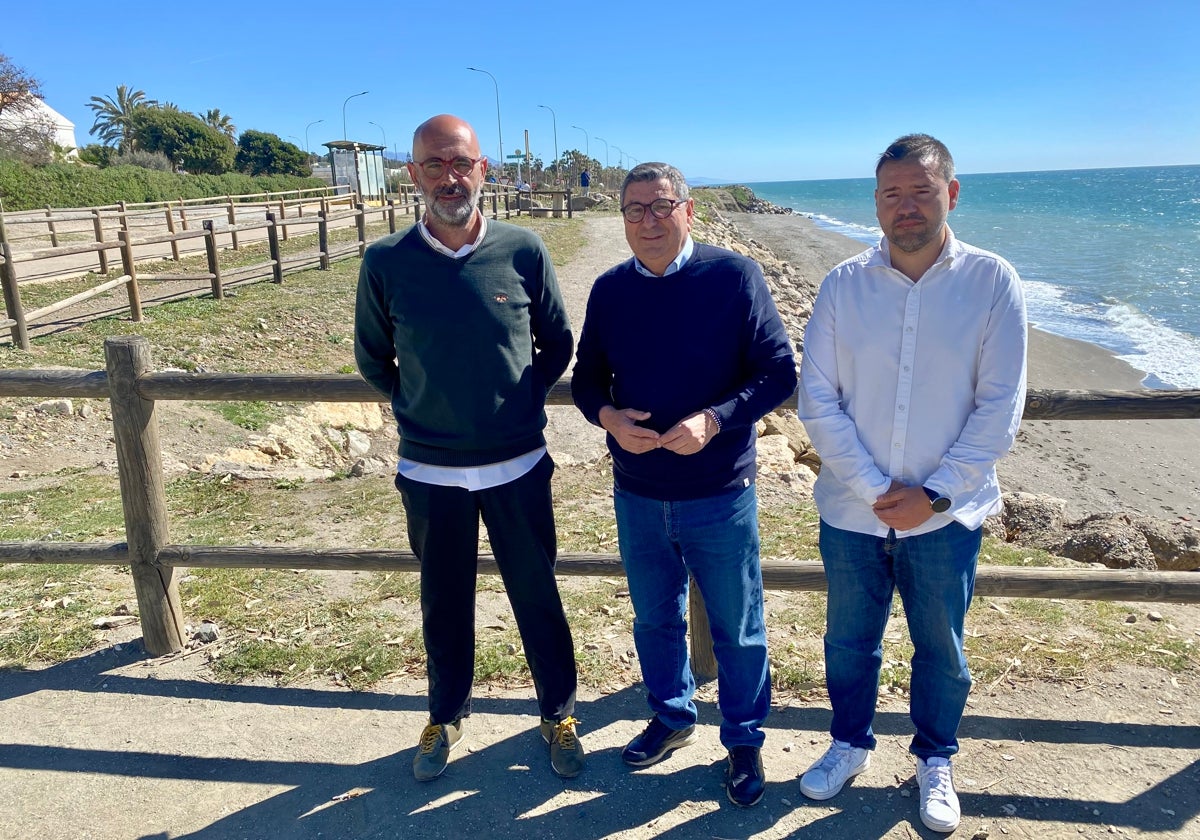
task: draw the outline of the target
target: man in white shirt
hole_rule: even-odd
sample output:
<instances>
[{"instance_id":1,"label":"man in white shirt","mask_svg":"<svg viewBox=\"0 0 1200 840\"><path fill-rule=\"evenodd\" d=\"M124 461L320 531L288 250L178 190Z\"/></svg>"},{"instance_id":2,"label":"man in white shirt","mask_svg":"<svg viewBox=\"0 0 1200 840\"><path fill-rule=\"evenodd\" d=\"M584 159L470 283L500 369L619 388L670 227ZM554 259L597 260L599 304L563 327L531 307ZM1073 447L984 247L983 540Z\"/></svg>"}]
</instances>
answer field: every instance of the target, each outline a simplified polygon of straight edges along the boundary
<instances>
[{"instance_id":1,"label":"man in white shirt","mask_svg":"<svg viewBox=\"0 0 1200 840\"><path fill-rule=\"evenodd\" d=\"M883 237L879 245L833 268L823 283L806 330L798 411L823 462L813 494L821 517L820 547L829 587L825 649L827 683L833 713L830 748L801 778L802 793L816 801L834 797L849 778L867 769L876 741L872 728L882 656L882 641L895 590L900 594L914 647L909 710L916 732L909 749L917 758L921 819L932 831L953 832L961 818L949 759L958 751L957 732L971 683L962 643L965 614L971 601L983 519L1002 507L994 464L1013 444L1025 402L1026 316L1019 276L1005 259L957 240L945 221L958 202L959 187L949 149L929 135L900 137L879 157L875 201Z\"/></svg>"}]
</instances>

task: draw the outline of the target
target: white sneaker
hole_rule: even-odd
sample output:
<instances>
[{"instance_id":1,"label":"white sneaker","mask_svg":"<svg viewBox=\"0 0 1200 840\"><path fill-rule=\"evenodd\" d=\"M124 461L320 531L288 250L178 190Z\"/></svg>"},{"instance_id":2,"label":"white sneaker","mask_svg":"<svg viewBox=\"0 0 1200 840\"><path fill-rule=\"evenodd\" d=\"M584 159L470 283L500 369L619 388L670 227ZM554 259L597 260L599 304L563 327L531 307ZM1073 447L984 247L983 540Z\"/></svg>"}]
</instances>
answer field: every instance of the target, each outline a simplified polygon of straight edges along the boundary
<instances>
[{"instance_id":1,"label":"white sneaker","mask_svg":"<svg viewBox=\"0 0 1200 840\"><path fill-rule=\"evenodd\" d=\"M803 774L800 781L801 792L808 798L819 801L829 799L839 793L847 780L867 769L870 763L870 750L853 747L848 743L834 740L824 755Z\"/></svg>"},{"instance_id":2,"label":"white sneaker","mask_svg":"<svg viewBox=\"0 0 1200 840\"><path fill-rule=\"evenodd\" d=\"M934 831L942 833L954 832L960 822L960 804L953 785L952 766L948 759L941 757L932 757L927 760L917 758L917 778L920 790L920 817L925 826Z\"/></svg>"}]
</instances>

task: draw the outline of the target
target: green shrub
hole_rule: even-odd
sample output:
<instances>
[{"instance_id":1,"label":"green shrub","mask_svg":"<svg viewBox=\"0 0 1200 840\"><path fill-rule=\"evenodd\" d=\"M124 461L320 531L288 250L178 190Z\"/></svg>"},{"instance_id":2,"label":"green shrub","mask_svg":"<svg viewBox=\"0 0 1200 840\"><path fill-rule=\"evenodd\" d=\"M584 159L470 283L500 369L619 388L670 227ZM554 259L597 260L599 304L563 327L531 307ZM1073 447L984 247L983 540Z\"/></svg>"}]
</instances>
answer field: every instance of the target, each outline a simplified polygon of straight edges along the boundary
<instances>
[{"instance_id":1,"label":"green shrub","mask_svg":"<svg viewBox=\"0 0 1200 840\"><path fill-rule=\"evenodd\" d=\"M10 159L0 159L0 201L7 212L47 207L87 207L109 205L119 202L151 202L217 196L274 192L325 186L319 179L280 175L256 177L238 173L219 175L186 175L146 169L139 166L118 166L95 168L66 163L35 167Z\"/></svg>"}]
</instances>

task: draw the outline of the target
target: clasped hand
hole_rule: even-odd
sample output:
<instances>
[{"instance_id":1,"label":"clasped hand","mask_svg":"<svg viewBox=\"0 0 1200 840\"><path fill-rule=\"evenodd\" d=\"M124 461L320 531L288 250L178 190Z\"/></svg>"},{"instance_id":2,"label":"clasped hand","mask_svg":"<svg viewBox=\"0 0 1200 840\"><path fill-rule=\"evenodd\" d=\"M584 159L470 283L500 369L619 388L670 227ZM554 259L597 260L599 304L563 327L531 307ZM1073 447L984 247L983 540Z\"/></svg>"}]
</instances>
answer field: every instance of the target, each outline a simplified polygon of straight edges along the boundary
<instances>
[{"instance_id":1,"label":"clasped hand","mask_svg":"<svg viewBox=\"0 0 1200 840\"><path fill-rule=\"evenodd\" d=\"M878 498L873 506L874 513L886 526L899 530L908 530L918 527L932 517L933 513L929 500L921 486L911 487L893 479L889 490Z\"/></svg>"},{"instance_id":2,"label":"clasped hand","mask_svg":"<svg viewBox=\"0 0 1200 840\"><path fill-rule=\"evenodd\" d=\"M683 419L662 434L636 424L651 417L649 412L632 409L618 409L607 405L599 414L601 426L612 435L622 449L634 454L641 454L660 447L681 455L689 455L701 451L713 435L710 431L711 420L705 412L697 412Z\"/></svg>"}]
</instances>

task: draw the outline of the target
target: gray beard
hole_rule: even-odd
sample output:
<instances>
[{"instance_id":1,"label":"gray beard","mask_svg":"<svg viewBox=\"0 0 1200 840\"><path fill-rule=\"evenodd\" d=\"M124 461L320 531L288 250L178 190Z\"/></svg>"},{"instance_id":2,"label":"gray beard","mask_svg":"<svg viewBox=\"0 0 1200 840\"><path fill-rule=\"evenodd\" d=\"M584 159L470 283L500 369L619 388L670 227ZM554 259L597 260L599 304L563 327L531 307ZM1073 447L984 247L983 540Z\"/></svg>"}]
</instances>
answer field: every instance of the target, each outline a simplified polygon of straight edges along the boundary
<instances>
[{"instance_id":1,"label":"gray beard","mask_svg":"<svg viewBox=\"0 0 1200 840\"><path fill-rule=\"evenodd\" d=\"M478 185L470 194L460 196L459 200L449 205L438 200L438 196L453 191L459 191L462 187L456 187L448 189L443 188L435 193L427 203L428 212L444 224L456 227L464 227L469 224L482 191L482 185Z\"/></svg>"}]
</instances>

